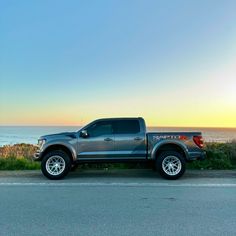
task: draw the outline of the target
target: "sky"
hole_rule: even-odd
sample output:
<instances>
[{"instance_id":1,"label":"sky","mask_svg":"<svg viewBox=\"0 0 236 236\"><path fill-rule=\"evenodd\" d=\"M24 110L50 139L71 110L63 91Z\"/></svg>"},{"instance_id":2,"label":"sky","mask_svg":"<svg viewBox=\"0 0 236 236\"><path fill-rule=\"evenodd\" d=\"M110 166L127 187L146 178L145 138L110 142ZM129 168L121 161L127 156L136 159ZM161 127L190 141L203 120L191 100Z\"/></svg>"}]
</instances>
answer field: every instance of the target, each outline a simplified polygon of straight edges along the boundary
<instances>
[{"instance_id":1,"label":"sky","mask_svg":"<svg viewBox=\"0 0 236 236\"><path fill-rule=\"evenodd\" d=\"M144 117L149 126L212 127L236 127L236 0L174 0L170 1L160 0L90 0L63 0L10 1L0 0L0 125L82 125L100 117Z\"/></svg>"}]
</instances>

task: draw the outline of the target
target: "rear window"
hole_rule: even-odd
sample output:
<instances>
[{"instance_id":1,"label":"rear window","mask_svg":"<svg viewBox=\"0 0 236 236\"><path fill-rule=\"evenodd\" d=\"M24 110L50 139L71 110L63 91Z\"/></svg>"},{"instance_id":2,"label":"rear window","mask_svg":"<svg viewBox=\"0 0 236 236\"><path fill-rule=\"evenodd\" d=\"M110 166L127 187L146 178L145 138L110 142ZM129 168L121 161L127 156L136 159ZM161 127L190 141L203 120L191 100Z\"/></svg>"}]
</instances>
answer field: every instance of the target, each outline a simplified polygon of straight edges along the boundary
<instances>
[{"instance_id":1,"label":"rear window","mask_svg":"<svg viewBox=\"0 0 236 236\"><path fill-rule=\"evenodd\" d=\"M133 134L138 133L140 132L140 128L139 121L137 120L121 120L119 121L115 121L114 124L114 133L117 134Z\"/></svg>"}]
</instances>

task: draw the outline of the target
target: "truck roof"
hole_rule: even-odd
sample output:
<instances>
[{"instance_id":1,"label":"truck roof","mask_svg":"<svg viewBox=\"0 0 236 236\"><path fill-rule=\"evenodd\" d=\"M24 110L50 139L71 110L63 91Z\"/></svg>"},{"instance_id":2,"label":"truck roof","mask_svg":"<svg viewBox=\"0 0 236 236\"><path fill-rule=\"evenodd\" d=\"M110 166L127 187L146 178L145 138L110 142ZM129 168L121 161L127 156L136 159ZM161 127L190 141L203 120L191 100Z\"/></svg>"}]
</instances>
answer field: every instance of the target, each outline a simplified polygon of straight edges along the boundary
<instances>
[{"instance_id":1,"label":"truck roof","mask_svg":"<svg viewBox=\"0 0 236 236\"><path fill-rule=\"evenodd\" d=\"M96 121L111 120L127 120L140 119L145 120L141 117L113 117L111 118L101 118L94 120Z\"/></svg>"}]
</instances>

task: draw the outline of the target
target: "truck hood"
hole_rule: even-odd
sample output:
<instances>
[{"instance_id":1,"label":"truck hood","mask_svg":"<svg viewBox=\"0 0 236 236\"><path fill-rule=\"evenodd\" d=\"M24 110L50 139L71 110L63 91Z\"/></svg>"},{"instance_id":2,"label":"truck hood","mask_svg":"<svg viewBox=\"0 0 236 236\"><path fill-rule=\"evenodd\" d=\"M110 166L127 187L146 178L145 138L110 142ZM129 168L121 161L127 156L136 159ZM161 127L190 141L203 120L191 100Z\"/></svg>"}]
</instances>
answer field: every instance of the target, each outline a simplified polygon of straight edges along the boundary
<instances>
[{"instance_id":1,"label":"truck hood","mask_svg":"<svg viewBox=\"0 0 236 236\"><path fill-rule=\"evenodd\" d=\"M76 136L76 132L64 132L60 133L52 134L41 136L40 139L47 139L60 138L67 137L74 138L78 137Z\"/></svg>"}]
</instances>

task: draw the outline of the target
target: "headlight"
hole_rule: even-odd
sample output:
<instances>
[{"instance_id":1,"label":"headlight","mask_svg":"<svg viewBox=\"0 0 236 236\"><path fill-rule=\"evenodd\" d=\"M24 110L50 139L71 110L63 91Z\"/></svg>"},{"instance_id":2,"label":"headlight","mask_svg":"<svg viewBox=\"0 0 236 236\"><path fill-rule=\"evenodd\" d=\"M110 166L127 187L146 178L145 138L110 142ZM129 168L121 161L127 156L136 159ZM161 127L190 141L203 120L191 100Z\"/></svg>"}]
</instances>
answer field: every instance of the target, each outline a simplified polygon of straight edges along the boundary
<instances>
[{"instance_id":1,"label":"headlight","mask_svg":"<svg viewBox=\"0 0 236 236\"><path fill-rule=\"evenodd\" d=\"M44 139L39 139L38 141L38 145L40 148L45 144L46 140Z\"/></svg>"}]
</instances>

